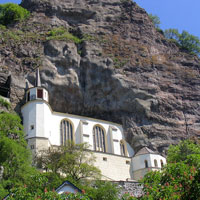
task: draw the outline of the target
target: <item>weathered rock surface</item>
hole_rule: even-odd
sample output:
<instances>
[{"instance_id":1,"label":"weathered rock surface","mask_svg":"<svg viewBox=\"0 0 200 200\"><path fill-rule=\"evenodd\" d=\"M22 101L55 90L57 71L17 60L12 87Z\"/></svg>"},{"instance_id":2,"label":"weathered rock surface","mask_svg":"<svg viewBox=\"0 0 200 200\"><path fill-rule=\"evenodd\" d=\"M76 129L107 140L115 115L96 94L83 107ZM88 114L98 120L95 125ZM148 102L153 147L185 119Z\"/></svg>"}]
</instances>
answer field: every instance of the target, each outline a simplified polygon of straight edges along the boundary
<instances>
[{"instance_id":1,"label":"weathered rock surface","mask_svg":"<svg viewBox=\"0 0 200 200\"><path fill-rule=\"evenodd\" d=\"M22 6L33 12L29 20L12 26L8 29L18 36L20 40L3 34L3 30L0 30L0 65L2 73L12 73L11 96L11 102L16 111L20 113L20 107L24 102L24 93L27 85L31 86L34 82L34 69L40 66L42 83L50 91L50 100L53 110L88 116L116 122L123 125L127 140L136 151L142 146L146 145L163 153L170 144L176 143L180 140L195 135L200 136L200 63L198 57L180 51L174 43L167 41L161 33L157 32L144 10L131 1L126 0L29 0L22 0ZM71 40L47 40L48 31L61 26L67 28L73 35L85 39L80 43L75 43Z\"/></svg>"}]
</instances>

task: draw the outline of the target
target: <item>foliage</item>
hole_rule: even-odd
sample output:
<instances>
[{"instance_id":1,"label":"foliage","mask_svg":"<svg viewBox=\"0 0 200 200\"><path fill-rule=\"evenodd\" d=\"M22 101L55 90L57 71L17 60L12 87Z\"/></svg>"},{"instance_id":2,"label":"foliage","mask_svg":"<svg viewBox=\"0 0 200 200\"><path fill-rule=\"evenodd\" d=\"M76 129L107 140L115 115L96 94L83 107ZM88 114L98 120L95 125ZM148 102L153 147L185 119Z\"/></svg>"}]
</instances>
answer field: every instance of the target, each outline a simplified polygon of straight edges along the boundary
<instances>
[{"instance_id":1,"label":"foliage","mask_svg":"<svg viewBox=\"0 0 200 200\"><path fill-rule=\"evenodd\" d=\"M191 141L182 141L179 145L170 147L168 157L168 163L161 172L157 171L147 173L142 181L144 185L144 191L145 195L139 199L145 200L143 199L154 200L160 199L181 200L188 200L199 199L200 195L200 169L199 171L200 165L200 145L195 143Z\"/></svg>"},{"instance_id":2,"label":"foliage","mask_svg":"<svg viewBox=\"0 0 200 200\"><path fill-rule=\"evenodd\" d=\"M198 37L188 33L187 31L182 31L182 33L180 34L177 29L167 29L169 30L165 30L164 34L166 38L174 41L184 50L185 50L193 54L200 55L200 41Z\"/></svg>"},{"instance_id":3,"label":"foliage","mask_svg":"<svg viewBox=\"0 0 200 200\"><path fill-rule=\"evenodd\" d=\"M8 109L12 106L11 105L8 101L1 97L0 98L0 105Z\"/></svg>"},{"instance_id":4,"label":"foliage","mask_svg":"<svg viewBox=\"0 0 200 200\"><path fill-rule=\"evenodd\" d=\"M179 40L179 33L178 29L168 29L164 31L164 34L167 39L170 39Z\"/></svg>"},{"instance_id":5,"label":"foliage","mask_svg":"<svg viewBox=\"0 0 200 200\"><path fill-rule=\"evenodd\" d=\"M4 4L0 4L0 24L7 26L8 25L12 23L14 23L18 21L21 21L25 19L30 15L29 11L28 11L20 6L16 4L12 3L8 3Z\"/></svg>"},{"instance_id":6,"label":"foliage","mask_svg":"<svg viewBox=\"0 0 200 200\"><path fill-rule=\"evenodd\" d=\"M168 163L183 162L186 164L188 164L196 166L200 165L200 146L199 144L195 144L194 141L190 140L186 140L181 142L177 145L170 146L169 151L168 149L168 154L167 161ZM195 158L195 159L192 158L196 157Z\"/></svg>"},{"instance_id":7,"label":"foliage","mask_svg":"<svg viewBox=\"0 0 200 200\"><path fill-rule=\"evenodd\" d=\"M70 193L60 194L62 195L57 194L54 190L52 191L48 191L45 187L44 191L40 192L29 192L29 191L28 187L24 186L17 189L13 189L11 192L11 194L8 199L9 200L28 200L39 199L46 200L44 199L53 200L75 200L79 199L84 200L89 200L90 198L86 195L79 193L73 194L75 193Z\"/></svg>"},{"instance_id":8,"label":"foliage","mask_svg":"<svg viewBox=\"0 0 200 200\"><path fill-rule=\"evenodd\" d=\"M51 190L60 186L66 179L67 178L64 178L58 174L52 172L49 172L45 173L40 174L45 178L46 182L45 183L45 187L42 188L48 188L46 189ZM75 181L74 184L76 184ZM72 180L71 182L73 182Z\"/></svg>"},{"instance_id":9,"label":"foliage","mask_svg":"<svg viewBox=\"0 0 200 200\"><path fill-rule=\"evenodd\" d=\"M23 126L21 124L21 120L19 116L14 114L6 113L0 113L0 138L4 137L8 137L8 138L16 140L17 142L26 146L26 141L25 143L24 137Z\"/></svg>"},{"instance_id":10,"label":"foliage","mask_svg":"<svg viewBox=\"0 0 200 200\"><path fill-rule=\"evenodd\" d=\"M39 155L36 158L36 160L37 166L47 171L48 172L52 172L59 175L64 174L70 177L77 182L81 180L79 179L92 178L96 178L100 176L100 172L93 164L95 160L95 159L92 154L92 152L87 150L88 149L88 145L84 143L82 144L74 144L73 142L69 142L64 146L63 146L55 148L50 148L47 150L41 151Z\"/></svg>"},{"instance_id":11,"label":"foliage","mask_svg":"<svg viewBox=\"0 0 200 200\"><path fill-rule=\"evenodd\" d=\"M0 116L0 153L1 151L0 158L0 166L3 167L3 171L2 178L0 184L0 188L3 192L0 193L0 198L2 198L5 194L7 192L13 187L17 187L23 185L24 183L29 181L29 178L31 174L35 173L35 169L31 167L31 158L29 150L27 148L26 143L24 139L24 134L22 130L23 128L19 116L13 114L5 113L1 113Z\"/></svg>"},{"instance_id":12,"label":"foliage","mask_svg":"<svg viewBox=\"0 0 200 200\"><path fill-rule=\"evenodd\" d=\"M187 31L183 31L181 35L180 33L179 42L182 48L190 52L190 53L194 53L195 54L200 55L200 41L198 37L188 33Z\"/></svg>"},{"instance_id":13,"label":"foliage","mask_svg":"<svg viewBox=\"0 0 200 200\"><path fill-rule=\"evenodd\" d=\"M129 193L125 193L121 198L121 200L137 200L137 198L133 196L132 197Z\"/></svg>"},{"instance_id":14,"label":"foliage","mask_svg":"<svg viewBox=\"0 0 200 200\"><path fill-rule=\"evenodd\" d=\"M149 17L156 28L159 28L160 26L160 20L158 16L156 15L149 14Z\"/></svg>"},{"instance_id":15,"label":"foliage","mask_svg":"<svg viewBox=\"0 0 200 200\"><path fill-rule=\"evenodd\" d=\"M72 41L77 44L81 43L82 41L81 39L68 32L68 30L66 28L62 27L57 27L59 28L55 28L48 32L48 35L47 40L57 40Z\"/></svg>"},{"instance_id":16,"label":"foliage","mask_svg":"<svg viewBox=\"0 0 200 200\"><path fill-rule=\"evenodd\" d=\"M95 182L92 187L88 188L86 188L86 191L92 199L97 200L118 200L119 188L117 188L117 185L111 182L107 181L101 181L99 180Z\"/></svg>"}]
</instances>

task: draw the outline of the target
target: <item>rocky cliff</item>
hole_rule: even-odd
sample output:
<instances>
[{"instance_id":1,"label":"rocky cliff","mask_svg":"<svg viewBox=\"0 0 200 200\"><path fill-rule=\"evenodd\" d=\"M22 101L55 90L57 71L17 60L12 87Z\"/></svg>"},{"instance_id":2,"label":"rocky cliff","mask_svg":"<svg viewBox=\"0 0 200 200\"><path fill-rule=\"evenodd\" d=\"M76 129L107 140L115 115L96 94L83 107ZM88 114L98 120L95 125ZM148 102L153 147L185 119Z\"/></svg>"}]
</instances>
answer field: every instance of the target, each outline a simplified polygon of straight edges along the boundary
<instances>
[{"instance_id":1,"label":"rocky cliff","mask_svg":"<svg viewBox=\"0 0 200 200\"><path fill-rule=\"evenodd\" d=\"M144 9L140 8L137 4L129 0L23 0L21 5L31 12L31 17L26 21L11 25L8 29L0 28L0 60L1 74L11 74L10 98L14 109L20 113L20 108L24 101L24 95L26 88L34 85L34 70L40 66L42 84L50 91L50 103L53 110L88 116L120 123L124 127L126 139L136 151L142 146L148 146L163 153L170 144L176 143L180 140L192 136L200 136L200 77L199 73L200 63L198 58L180 50L174 43L169 41L159 32L155 28Z\"/></svg>"}]
</instances>

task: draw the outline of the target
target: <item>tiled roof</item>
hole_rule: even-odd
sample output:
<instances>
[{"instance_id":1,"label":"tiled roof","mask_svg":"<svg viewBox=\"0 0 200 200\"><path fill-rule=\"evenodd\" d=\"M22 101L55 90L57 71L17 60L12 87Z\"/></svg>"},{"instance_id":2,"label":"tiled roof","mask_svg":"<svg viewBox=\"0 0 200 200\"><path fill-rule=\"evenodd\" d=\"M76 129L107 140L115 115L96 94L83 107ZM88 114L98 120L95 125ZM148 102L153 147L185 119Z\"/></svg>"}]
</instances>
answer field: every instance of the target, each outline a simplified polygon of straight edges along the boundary
<instances>
[{"instance_id":1,"label":"tiled roof","mask_svg":"<svg viewBox=\"0 0 200 200\"><path fill-rule=\"evenodd\" d=\"M144 147L138 151L134 156L134 157L139 155L148 154L157 154L157 153L146 147Z\"/></svg>"}]
</instances>

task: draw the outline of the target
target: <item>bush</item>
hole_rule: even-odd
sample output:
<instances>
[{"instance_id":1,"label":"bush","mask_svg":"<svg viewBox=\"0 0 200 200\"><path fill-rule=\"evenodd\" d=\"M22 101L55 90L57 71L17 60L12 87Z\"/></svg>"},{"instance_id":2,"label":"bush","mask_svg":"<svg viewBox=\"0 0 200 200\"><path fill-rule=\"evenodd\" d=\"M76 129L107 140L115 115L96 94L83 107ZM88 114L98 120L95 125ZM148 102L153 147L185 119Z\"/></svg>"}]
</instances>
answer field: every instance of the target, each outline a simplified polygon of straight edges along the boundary
<instances>
[{"instance_id":1,"label":"bush","mask_svg":"<svg viewBox=\"0 0 200 200\"><path fill-rule=\"evenodd\" d=\"M11 104L6 100L1 97L0 98L0 105L8 109L11 107Z\"/></svg>"},{"instance_id":2,"label":"bush","mask_svg":"<svg viewBox=\"0 0 200 200\"><path fill-rule=\"evenodd\" d=\"M81 39L68 32L68 30L63 27L57 27L59 28L55 28L48 32L48 35L47 40L59 40L68 41L72 41L77 44L81 43L82 41Z\"/></svg>"},{"instance_id":3,"label":"bush","mask_svg":"<svg viewBox=\"0 0 200 200\"><path fill-rule=\"evenodd\" d=\"M30 14L30 12L18 5L13 3L8 3L4 4L0 4L0 24L7 26L8 25L12 23L14 23L18 21L21 21L27 18Z\"/></svg>"}]
</instances>

